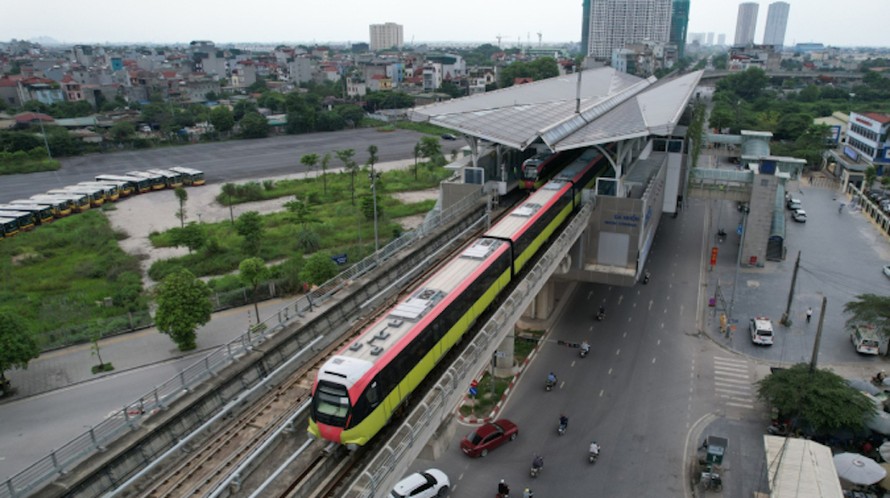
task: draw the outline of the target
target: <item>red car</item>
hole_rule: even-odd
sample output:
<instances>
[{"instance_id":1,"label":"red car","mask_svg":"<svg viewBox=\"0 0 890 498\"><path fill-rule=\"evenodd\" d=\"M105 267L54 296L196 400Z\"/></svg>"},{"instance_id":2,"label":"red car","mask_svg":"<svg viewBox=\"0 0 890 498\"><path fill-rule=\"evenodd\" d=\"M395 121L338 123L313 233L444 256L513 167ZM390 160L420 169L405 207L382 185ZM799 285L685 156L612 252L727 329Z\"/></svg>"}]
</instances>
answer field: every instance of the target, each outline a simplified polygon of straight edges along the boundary
<instances>
[{"instance_id":1,"label":"red car","mask_svg":"<svg viewBox=\"0 0 890 498\"><path fill-rule=\"evenodd\" d=\"M467 435L461 442L461 450L467 455L471 457L484 457L492 450L496 448L505 442L514 440L518 435L518 427L512 422L506 419L501 419L496 421L486 423Z\"/></svg>"}]
</instances>

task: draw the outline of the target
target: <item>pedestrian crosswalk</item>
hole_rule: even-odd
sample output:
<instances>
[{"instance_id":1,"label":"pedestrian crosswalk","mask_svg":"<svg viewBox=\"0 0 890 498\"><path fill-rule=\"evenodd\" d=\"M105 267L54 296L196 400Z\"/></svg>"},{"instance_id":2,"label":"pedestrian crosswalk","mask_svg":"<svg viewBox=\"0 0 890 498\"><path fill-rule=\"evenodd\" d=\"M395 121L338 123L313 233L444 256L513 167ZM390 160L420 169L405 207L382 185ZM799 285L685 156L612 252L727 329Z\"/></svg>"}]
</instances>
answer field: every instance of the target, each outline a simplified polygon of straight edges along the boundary
<instances>
[{"instance_id":1,"label":"pedestrian crosswalk","mask_svg":"<svg viewBox=\"0 0 890 498\"><path fill-rule=\"evenodd\" d=\"M726 406L744 409L754 409L756 395L752 383L752 377L748 362L742 359L714 356L714 381L716 397Z\"/></svg>"}]
</instances>

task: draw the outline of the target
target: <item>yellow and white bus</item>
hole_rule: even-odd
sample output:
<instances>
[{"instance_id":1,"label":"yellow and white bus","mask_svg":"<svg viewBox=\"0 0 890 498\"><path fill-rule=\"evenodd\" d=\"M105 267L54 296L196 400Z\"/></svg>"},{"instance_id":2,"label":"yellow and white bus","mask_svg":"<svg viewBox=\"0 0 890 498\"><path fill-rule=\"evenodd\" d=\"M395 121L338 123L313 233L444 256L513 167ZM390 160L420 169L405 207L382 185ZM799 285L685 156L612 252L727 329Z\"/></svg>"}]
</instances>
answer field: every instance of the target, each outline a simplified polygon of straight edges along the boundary
<instances>
[{"instance_id":1,"label":"yellow and white bus","mask_svg":"<svg viewBox=\"0 0 890 498\"><path fill-rule=\"evenodd\" d=\"M166 187L174 189L183 186L183 175L177 172L165 169L151 169L146 172L152 174L156 174L160 175L164 178Z\"/></svg>"},{"instance_id":2,"label":"yellow and white bus","mask_svg":"<svg viewBox=\"0 0 890 498\"><path fill-rule=\"evenodd\" d=\"M177 172L183 174L183 183L187 186L199 186L205 184L204 174L202 171L185 167L175 166L168 169L171 171Z\"/></svg>"},{"instance_id":3,"label":"yellow and white bus","mask_svg":"<svg viewBox=\"0 0 890 498\"><path fill-rule=\"evenodd\" d=\"M131 171L126 173L127 176L133 176L146 179L150 182L152 190L160 190L165 189L167 185L165 177L160 174L140 171Z\"/></svg>"},{"instance_id":4,"label":"yellow and white bus","mask_svg":"<svg viewBox=\"0 0 890 498\"><path fill-rule=\"evenodd\" d=\"M87 196L90 207L100 207L105 202L105 191L101 189L85 187L78 188L71 186L67 186L61 189L53 189L46 192L53 195L63 195L67 194L78 195L78 194Z\"/></svg>"},{"instance_id":5,"label":"yellow and white bus","mask_svg":"<svg viewBox=\"0 0 890 498\"><path fill-rule=\"evenodd\" d=\"M151 191L151 183L149 179L127 175L98 175L94 178L96 182L104 182L108 181L115 182L123 182L129 186L131 193L145 193ZM121 195L130 195L128 194L123 194L124 187L120 187L122 192Z\"/></svg>"},{"instance_id":6,"label":"yellow and white bus","mask_svg":"<svg viewBox=\"0 0 890 498\"><path fill-rule=\"evenodd\" d=\"M121 191L119 186L110 182L80 182L76 185L72 186L78 188L82 187L103 189L105 192L105 202L115 202L119 199Z\"/></svg>"},{"instance_id":7,"label":"yellow and white bus","mask_svg":"<svg viewBox=\"0 0 890 498\"><path fill-rule=\"evenodd\" d=\"M49 223L53 221L54 217L52 210L49 206L45 206L33 204L20 204L13 203L9 204L4 204L0 205L0 210L7 211L18 211L31 212L34 216L36 223L41 225Z\"/></svg>"},{"instance_id":8,"label":"yellow and white bus","mask_svg":"<svg viewBox=\"0 0 890 498\"><path fill-rule=\"evenodd\" d=\"M90 195L59 189L53 189L44 195L71 200L72 202L72 212L78 213L91 209Z\"/></svg>"},{"instance_id":9,"label":"yellow and white bus","mask_svg":"<svg viewBox=\"0 0 890 498\"><path fill-rule=\"evenodd\" d=\"M54 216L58 218L70 215L72 211L74 204L72 200L43 194L39 194L27 199L14 200L12 204L32 204L49 206L52 210Z\"/></svg>"},{"instance_id":10,"label":"yellow and white bus","mask_svg":"<svg viewBox=\"0 0 890 498\"><path fill-rule=\"evenodd\" d=\"M0 238L8 238L16 235L19 232L17 220L13 218L0 217Z\"/></svg>"},{"instance_id":11,"label":"yellow and white bus","mask_svg":"<svg viewBox=\"0 0 890 498\"><path fill-rule=\"evenodd\" d=\"M15 220L20 231L28 231L33 229L36 225L36 218L34 213L28 211L6 210L0 210L0 217L7 218L11 218Z\"/></svg>"}]
</instances>

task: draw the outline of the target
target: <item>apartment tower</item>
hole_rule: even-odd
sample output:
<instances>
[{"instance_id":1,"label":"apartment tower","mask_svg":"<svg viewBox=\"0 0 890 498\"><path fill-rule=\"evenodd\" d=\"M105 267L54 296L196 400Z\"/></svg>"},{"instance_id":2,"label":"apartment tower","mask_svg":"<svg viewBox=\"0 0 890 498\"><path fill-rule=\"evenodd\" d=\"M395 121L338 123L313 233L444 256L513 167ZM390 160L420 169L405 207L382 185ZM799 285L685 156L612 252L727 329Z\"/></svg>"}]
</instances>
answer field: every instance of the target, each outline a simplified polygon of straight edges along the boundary
<instances>
[{"instance_id":1,"label":"apartment tower","mask_svg":"<svg viewBox=\"0 0 890 498\"><path fill-rule=\"evenodd\" d=\"M783 46L790 8L790 3L780 1L769 4L763 42L764 45L773 45L779 47Z\"/></svg>"},{"instance_id":2,"label":"apartment tower","mask_svg":"<svg viewBox=\"0 0 890 498\"><path fill-rule=\"evenodd\" d=\"M384 24L374 24L370 25L370 42L369 50L374 51L396 48L401 49L403 45L403 26L392 22L388 22Z\"/></svg>"},{"instance_id":3,"label":"apartment tower","mask_svg":"<svg viewBox=\"0 0 890 498\"><path fill-rule=\"evenodd\" d=\"M670 39L672 0L591 0L589 16L587 22L589 30L586 52L587 56L600 60L610 60L614 50L624 48L626 44L638 43L646 40L667 43Z\"/></svg>"},{"instance_id":4,"label":"apartment tower","mask_svg":"<svg viewBox=\"0 0 890 498\"><path fill-rule=\"evenodd\" d=\"M758 9L758 4L753 2L746 2L739 5L734 45L741 46L752 45L754 42L755 30L757 21Z\"/></svg>"},{"instance_id":5,"label":"apartment tower","mask_svg":"<svg viewBox=\"0 0 890 498\"><path fill-rule=\"evenodd\" d=\"M688 22L689 16L690 0L673 0L672 5L669 42L676 45L678 57L680 58L684 57L687 37Z\"/></svg>"}]
</instances>

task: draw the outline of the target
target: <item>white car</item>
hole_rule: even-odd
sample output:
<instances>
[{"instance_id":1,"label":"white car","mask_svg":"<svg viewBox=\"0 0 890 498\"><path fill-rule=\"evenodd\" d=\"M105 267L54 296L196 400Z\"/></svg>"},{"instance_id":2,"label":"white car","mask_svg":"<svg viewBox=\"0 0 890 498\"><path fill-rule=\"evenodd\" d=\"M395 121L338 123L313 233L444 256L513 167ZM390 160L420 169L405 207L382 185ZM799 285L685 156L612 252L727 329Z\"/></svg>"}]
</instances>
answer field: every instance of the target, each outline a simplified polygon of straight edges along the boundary
<instances>
[{"instance_id":1,"label":"white car","mask_svg":"<svg viewBox=\"0 0 890 498\"><path fill-rule=\"evenodd\" d=\"M890 278L890 265L884 265L883 267L883 271L884 275Z\"/></svg>"},{"instance_id":2,"label":"white car","mask_svg":"<svg viewBox=\"0 0 890 498\"><path fill-rule=\"evenodd\" d=\"M433 498L444 497L448 495L450 487L450 483L448 477L440 470L432 468L422 472L417 472L406 477L397 483L391 492L390 498Z\"/></svg>"},{"instance_id":3,"label":"white car","mask_svg":"<svg viewBox=\"0 0 890 498\"><path fill-rule=\"evenodd\" d=\"M791 216L794 221L798 222L805 223L807 219L806 212L802 209L798 209L794 211L793 211Z\"/></svg>"},{"instance_id":4,"label":"white car","mask_svg":"<svg viewBox=\"0 0 890 498\"><path fill-rule=\"evenodd\" d=\"M750 319L749 326L752 342L758 345L771 346L773 343L773 327L771 321L768 317L759 316Z\"/></svg>"}]
</instances>

